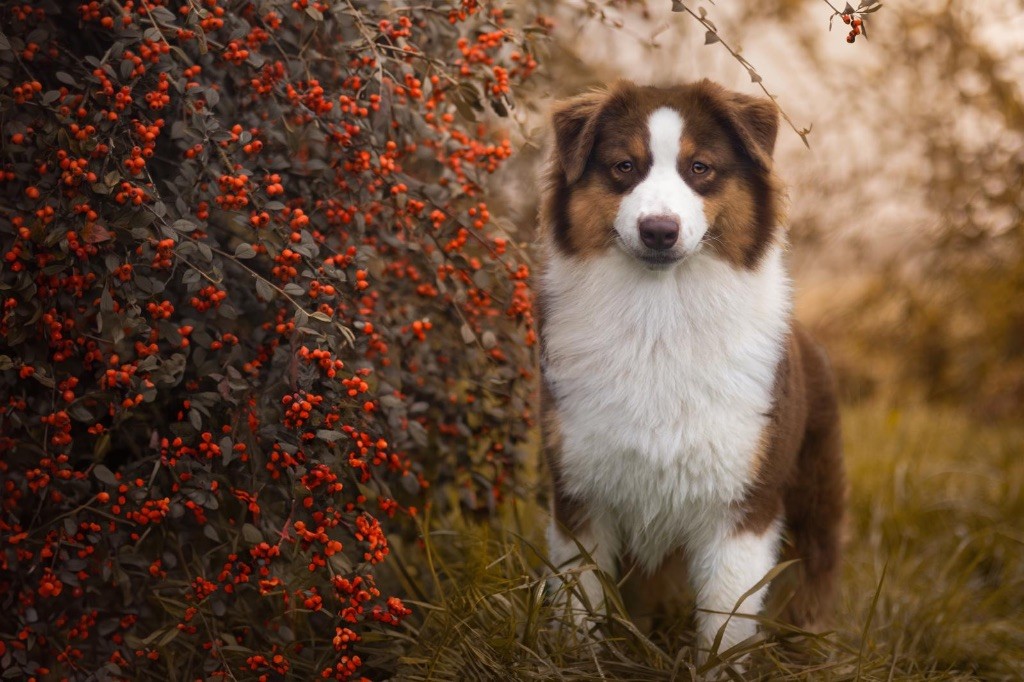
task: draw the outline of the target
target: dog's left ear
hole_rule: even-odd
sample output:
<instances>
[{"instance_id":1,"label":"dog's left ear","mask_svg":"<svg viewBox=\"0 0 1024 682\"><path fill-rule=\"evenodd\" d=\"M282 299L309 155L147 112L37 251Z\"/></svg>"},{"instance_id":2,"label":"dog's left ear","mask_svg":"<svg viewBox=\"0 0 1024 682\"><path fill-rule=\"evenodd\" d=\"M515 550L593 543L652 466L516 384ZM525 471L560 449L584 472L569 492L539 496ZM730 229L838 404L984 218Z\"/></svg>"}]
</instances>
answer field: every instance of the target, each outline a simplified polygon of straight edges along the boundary
<instances>
[{"instance_id":1,"label":"dog's left ear","mask_svg":"<svg viewBox=\"0 0 1024 682\"><path fill-rule=\"evenodd\" d=\"M699 84L715 102L751 159L765 170L770 170L772 166L772 159L779 128L779 111L777 106L771 99L755 97L728 90L708 80L703 80Z\"/></svg>"},{"instance_id":2,"label":"dog's left ear","mask_svg":"<svg viewBox=\"0 0 1024 682\"><path fill-rule=\"evenodd\" d=\"M602 107L608 98L607 94L599 92L590 92L559 103L553 112L552 117L555 139L555 159L564 174L567 184L571 185L580 179L584 171L596 138L598 115Z\"/></svg>"}]
</instances>

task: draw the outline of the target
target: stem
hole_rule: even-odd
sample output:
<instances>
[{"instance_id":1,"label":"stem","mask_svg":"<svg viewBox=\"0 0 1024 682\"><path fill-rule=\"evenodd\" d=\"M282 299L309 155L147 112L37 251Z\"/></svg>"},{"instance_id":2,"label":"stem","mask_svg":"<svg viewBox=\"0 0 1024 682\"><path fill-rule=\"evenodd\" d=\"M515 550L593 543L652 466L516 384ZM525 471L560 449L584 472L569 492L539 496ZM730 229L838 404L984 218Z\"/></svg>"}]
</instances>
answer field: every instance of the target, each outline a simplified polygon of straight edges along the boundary
<instances>
[{"instance_id":1,"label":"stem","mask_svg":"<svg viewBox=\"0 0 1024 682\"><path fill-rule=\"evenodd\" d=\"M751 76L758 76L754 81L763 92L767 96L778 105L777 97L768 91L752 64L743 57L723 39L713 24L704 17L697 14L686 5L678 0L675 0L674 10L679 11L684 11L692 17L717 38L717 42L721 44L740 65L747 69ZM807 148L811 148L806 136L811 132L811 127L799 129L786 112L779 106L780 114L789 127L799 136Z\"/></svg>"}]
</instances>

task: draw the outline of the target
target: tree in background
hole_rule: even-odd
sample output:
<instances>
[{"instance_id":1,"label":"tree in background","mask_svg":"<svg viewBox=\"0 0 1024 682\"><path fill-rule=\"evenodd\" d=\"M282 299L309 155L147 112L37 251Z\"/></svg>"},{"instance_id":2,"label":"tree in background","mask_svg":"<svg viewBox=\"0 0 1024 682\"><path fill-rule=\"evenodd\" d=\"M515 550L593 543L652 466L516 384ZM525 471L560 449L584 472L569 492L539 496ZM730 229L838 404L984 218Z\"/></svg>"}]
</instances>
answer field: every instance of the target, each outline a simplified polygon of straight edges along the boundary
<instances>
[{"instance_id":1,"label":"tree in background","mask_svg":"<svg viewBox=\"0 0 1024 682\"><path fill-rule=\"evenodd\" d=\"M476 0L388 5L371 1L93 0L72 5L45 0L0 4L0 118L3 122L0 162L0 336L0 486L0 669L27 679L175 679L179 677L343 679L389 669L391 652L374 647L374 629L396 626L411 610L375 581L375 566L390 559L386 533L427 504L460 504L484 511L506 492L516 451L531 424L526 400L534 335L526 265L516 244L493 223L480 185L511 153L501 130L475 121L484 110L506 114L513 90L535 71L533 37L546 33L545 19L480 8Z\"/></svg>"},{"instance_id":2,"label":"tree in background","mask_svg":"<svg viewBox=\"0 0 1024 682\"><path fill-rule=\"evenodd\" d=\"M838 253L846 264L832 263L832 278L824 277L820 289L829 289L814 314L851 398L877 393L897 404L924 402L961 408L985 422L1017 421L1024 401L1024 225L1024 93L1019 86L1024 69L1018 30L1024 2L954 3L936 0L908 6L888 5L879 20L863 64L846 65L848 77L838 78L833 66L804 52L820 72L821 89L840 103L829 120L843 122L816 127L812 140L840 170L813 175L806 180L829 188L827 200L805 201L795 228L804 250L819 258ZM828 236L851 223L858 224L854 245ZM863 284L841 292L843 275L856 277ZM857 83L857 97L845 97L852 82ZM798 17L784 24L796 32Z\"/></svg>"},{"instance_id":3,"label":"tree in background","mask_svg":"<svg viewBox=\"0 0 1024 682\"><path fill-rule=\"evenodd\" d=\"M905 63L916 81L943 83L930 107L913 111L907 123L919 132L924 155L922 170L927 196L937 215L937 228L910 263L893 263L888 293L876 292L882 301L891 296L903 320L894 330L873 328L872 340L904 349L900 378L912 385L920 385L929 399L949 403L967 403L978 417L1018 420L1024 403L1024 230L1024 92L1012 74L1023 66L1018 54L1006 59L989 35L993 24L1018 25L1024 5L1018 2L993 8L946 5L929 6L929 11L900 13L896 30L913 38L893 47L892 59ZM867 302L865 314L874 318L872 302Z\"/></svg>"}]
</instances>

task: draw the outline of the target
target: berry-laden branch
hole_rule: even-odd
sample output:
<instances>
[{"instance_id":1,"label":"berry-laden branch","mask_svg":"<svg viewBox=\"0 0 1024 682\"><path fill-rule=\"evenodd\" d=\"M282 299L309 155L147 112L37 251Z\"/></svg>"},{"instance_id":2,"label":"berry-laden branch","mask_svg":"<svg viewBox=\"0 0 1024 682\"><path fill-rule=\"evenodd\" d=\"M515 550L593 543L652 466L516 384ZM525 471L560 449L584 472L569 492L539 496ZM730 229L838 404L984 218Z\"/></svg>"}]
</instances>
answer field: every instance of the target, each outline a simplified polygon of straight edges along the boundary
<instances>
[{"instance_id":1,"label":"berry-laden branch","mask_svg":"<svg viewBox=\"0 0 1024 682\"><path fill-rule=\"evenodd\" d=\"M536 339L526 257L500 228L483 197L487 179L513 152L501 124L477 119L481 110L507 116L517 90L537 70L536 45L551 28L545 16L506 12L475 0L439 0L397 8L374 0L261 0L258 4L215 0L79 0L70 4L0 0L0 346L0 470L5 485L0 510L0 594L11 596L0 636L0 668L19 679L74 679L91 670L121 679L349 679L394 677L394 661L377 657L382 635L390 636L413 612L377 578L378 565L392 559L387 533L412 530L419 509L460 504L480 513L515 493L517 452L532 436L530 359Z\"/></svg>"},{"instance_id":2,"label":"berry-laden branch","mask_svg":"<svg viewBox=\"0 0 1024 682\"><path fill-rule=\"evenodd\" d=\"M876 12L883 7L879 0L862 0L857 9L853 8L848 2L840 12L829 0L824 0L833 11L829 19L829 29L831 30L833 21L836 16L840 16L843 22L851 27L845 40L849 43L854 43L857 35L862 35L867 39L866 15Z\"/></svg>"}]
</instances>

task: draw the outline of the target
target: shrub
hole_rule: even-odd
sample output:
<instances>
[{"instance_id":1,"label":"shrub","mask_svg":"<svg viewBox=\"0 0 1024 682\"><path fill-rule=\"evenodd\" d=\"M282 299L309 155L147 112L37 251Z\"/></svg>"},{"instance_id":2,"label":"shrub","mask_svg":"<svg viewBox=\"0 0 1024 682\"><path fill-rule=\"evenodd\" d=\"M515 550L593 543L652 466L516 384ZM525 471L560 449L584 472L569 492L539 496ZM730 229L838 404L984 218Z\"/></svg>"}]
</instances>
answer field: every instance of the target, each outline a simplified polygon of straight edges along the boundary
<instances>
[{"instance_id":1,"label":"shrub","mask_svg":"<svg viewBox=\"0 0 1024 682\"><path fill-rule=\"evenodd\" d=\"M27 678L169 679L173 677L345 678L390 671L389 653L373 647L374 629L396 626L411 610L375 580L375 565L388 560L387 533L427 504L452 498L484 510L506 491L516 448L531 423L525 402L534 334L522 252L492 221L480 185L511 153L508 139L473 119L486 109L505 115L513 89L533 72L532 40L546 31L544 21L479 8L476 1L395 4L359 1L94 0L71 7L45 1L0 4L0 110L4 150L0 159L1 333L0 474L3 488L0 539L0 669Z\"/></svg>"}]
</instances>

